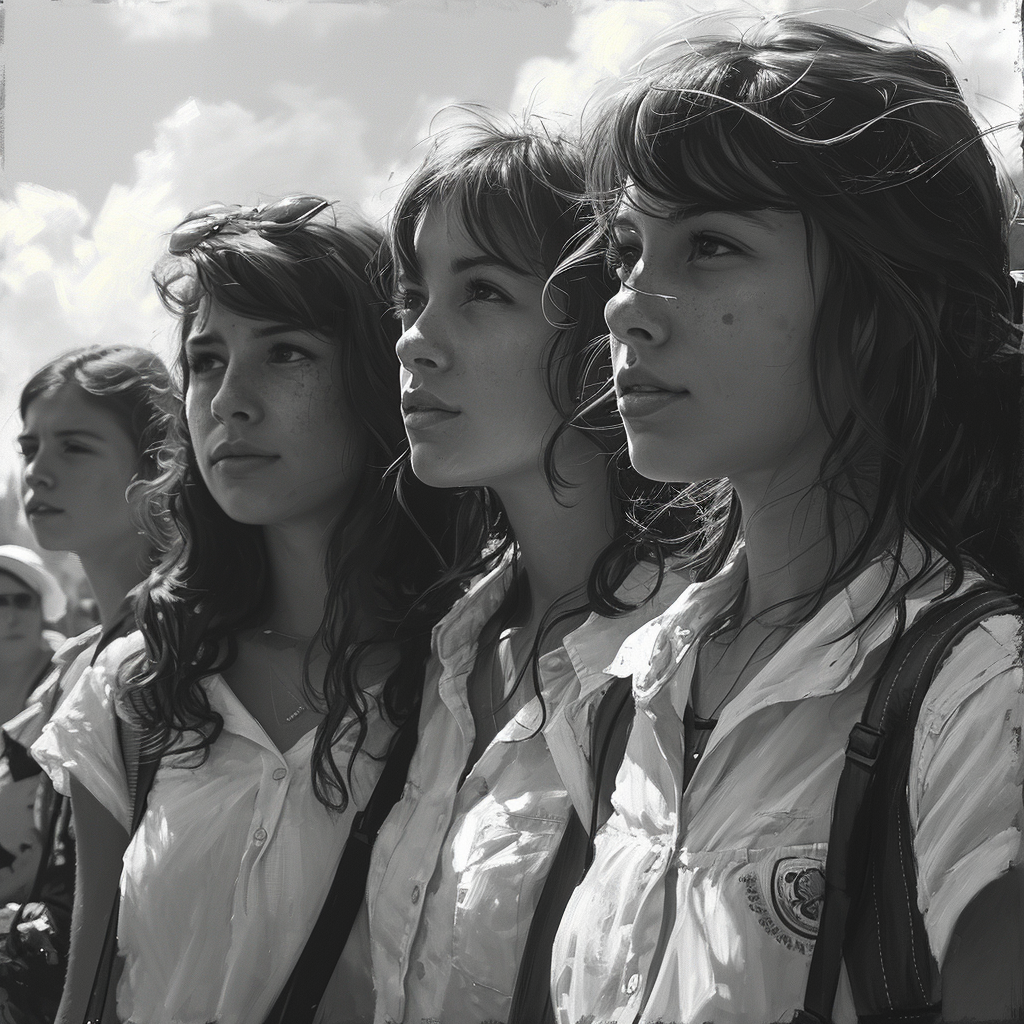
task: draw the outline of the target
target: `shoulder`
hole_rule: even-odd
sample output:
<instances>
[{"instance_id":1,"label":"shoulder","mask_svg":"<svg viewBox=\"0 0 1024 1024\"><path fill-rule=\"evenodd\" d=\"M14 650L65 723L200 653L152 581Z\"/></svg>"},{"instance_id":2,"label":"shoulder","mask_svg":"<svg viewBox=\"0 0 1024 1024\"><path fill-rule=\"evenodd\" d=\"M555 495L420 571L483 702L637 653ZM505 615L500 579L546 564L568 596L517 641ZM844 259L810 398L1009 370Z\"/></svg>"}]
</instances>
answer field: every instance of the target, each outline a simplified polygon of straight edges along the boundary
<instances>
[{"instance_id":1,"label":"shoulder","mask_svg":"<svg viewBox=\"0 0 1024 1024\"><path fill-rule=\"evenodd\" d=\"M1018 714L1023 702L1024 661L1022 654L1024 639L1024 619L1021 609L1010 611L1000 610L981 619L949 647L939 665L922 707L919 729L935 732L958 711L977 714L982 706L986 708L985 715L997 704ZM917 614L936 604L932 601L922 606ZM965 587L977 582L977 578L970 578L965 583Z\"/></svg>"}]
</instances>

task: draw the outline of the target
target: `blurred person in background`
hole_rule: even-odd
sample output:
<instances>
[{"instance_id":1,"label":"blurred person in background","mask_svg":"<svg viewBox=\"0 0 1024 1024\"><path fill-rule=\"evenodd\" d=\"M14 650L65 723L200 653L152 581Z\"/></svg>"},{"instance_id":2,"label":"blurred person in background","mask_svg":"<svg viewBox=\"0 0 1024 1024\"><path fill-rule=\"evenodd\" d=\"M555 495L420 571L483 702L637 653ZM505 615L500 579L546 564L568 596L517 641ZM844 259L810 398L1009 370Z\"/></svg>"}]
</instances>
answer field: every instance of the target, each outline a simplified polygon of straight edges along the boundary
<instances>
[{"instance_id":1,"label":"blurred person in background","mask_svg":"<svg viewBox=\"0 0 1024 1024\"><path fill-rule=\"evenodd\" d=\"M8 907L0 915L0 934L6 935L6 947L0 947L0 989L19 1010L11 1020L52 1021L63 985L75 874L74 839L69 802L56 793L28 752L65 691L107 643L135 628L130 600L133 589L145 578L161 551L161 510L136 485L155 477L169 419L178 401L165 365L150 351L124 344L75 349L46 364L26 383L20 399L23 494L26 515L38 543L45 550L74 552L81 562L98 611L99 624L65 643L54 656L51 646L34 679L39 684L25 700L27 687L18 691L17 699L4 706L4 752L0 768L0 807L16 793L31 850L31 865L17 889L2 892ZM51 576L34 609L0 608L0 631L17 615L51 619L64 614L66 599ZM41 566L37 555L24 549L0 548L0 569L4 569L5 552L19 549ZM0 603L9 588L0 575ZM0 1012L11 1014L0 993Z\"/></svg>"}]
</instances>

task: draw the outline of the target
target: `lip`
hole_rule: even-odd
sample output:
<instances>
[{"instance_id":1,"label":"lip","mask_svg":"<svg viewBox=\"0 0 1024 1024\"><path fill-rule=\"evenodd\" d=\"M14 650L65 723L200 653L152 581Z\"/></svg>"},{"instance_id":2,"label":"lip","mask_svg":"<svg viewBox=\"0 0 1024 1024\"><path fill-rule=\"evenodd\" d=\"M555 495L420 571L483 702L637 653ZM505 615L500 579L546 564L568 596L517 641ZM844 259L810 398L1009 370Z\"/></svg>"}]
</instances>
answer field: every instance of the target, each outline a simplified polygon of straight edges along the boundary
<instances>
[{"instance_id":1,"label":"lip","mask_svg":"<svg viewBox=\"0 0 1024 1024\"><path fill-rule=\"evenodd\" d=\"M27 517L62 514L65 510L36 499L26 502L25 511Z\"/></svg>"},{"instance_id":2,"label":"lip","mask_svg":"<svg viewBox=\"0 0 1024 1024\"><path fill-rule=\"evenodd\" d=\"M625 419L635 419L655 413L691 395L687 389L672 386L645 372L625 370L616 377L615 384L619 413Z\"/></svg>"},{"instance_id":3,"label":"lip","mask_svg":"<svg viewBox=\"0 0 1024 1024\"><path fill-rule=\"evenodd\" d=\"M412 430L420 430L450 421L461 414L460 410L444 402L430 392L419 388L402 393L402 411L406 428Z\"/></svg>"},{"instance_id":4,"label":"lip","mask_svg":"<svg viewBox=\"0 0 1024 1024\"><path fill-rule=\"evenodd\" d=\"M213 448L209 460L212 467L224 463L240 468L259 464L269 460L276 460L278 455L248 444L240 442L225 441L218 444Z\"/></svg>"}]
</instances>

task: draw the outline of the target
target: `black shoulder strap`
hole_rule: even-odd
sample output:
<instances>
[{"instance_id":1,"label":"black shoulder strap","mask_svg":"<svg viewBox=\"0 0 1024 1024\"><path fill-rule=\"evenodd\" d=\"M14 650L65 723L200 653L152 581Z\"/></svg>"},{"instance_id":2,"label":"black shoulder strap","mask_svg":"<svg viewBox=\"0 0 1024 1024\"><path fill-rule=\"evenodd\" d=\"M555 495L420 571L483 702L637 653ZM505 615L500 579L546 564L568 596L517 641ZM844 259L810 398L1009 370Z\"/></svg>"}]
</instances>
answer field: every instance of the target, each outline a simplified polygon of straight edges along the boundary
<instances>
[{"instance_id":1,"label":"black shoulder strap","mask_svg":"<svg viewBox=\"0 0 1024 1024\"><path fill-rule=\"evenodd\" d=\"M328 895L296 965L266 1020L266 1024L311 1024L324 993L337 964L363 901L373 845L380 828L400 795L417 742L418 714L414 711L397 731L383 770L364 810L355 816Z\"/></svg>"},{"instance_id":2,"label":"black shoulder strap","mask_svg":"<svg viewBox=\"0 0 1024 1024\"><path fill-rule=\"evenodd\" d=\"M158 769L161 755L159 748L151 743L144 743L143 731L123 721L114 713L115 730L128 782L130 817L129 837L137 831L145 812L148 796ZM120 892L119 886L115 891L84 1020L85 1024L102 1024L117 948L116 940L119 914ZM134 626L134 618L130 609L126 609L113 625L102 634L89 663L93 666L100 654L112 641L129 633Z\"/></svg>"},{"instance_id":3,"label":"black shoulder strap","mask_svg":"<svg viewBox=\"0 0 1024 1024\"><path fill-rule=\"evenodd\" d=\"M1002 613L1020 614L1018 599L985 583L951 599L938 602L919 617L897 642L872 688L862 719L852 730L834 804L826 866L825 894L802 1012L796 1014L793 1024L829 1024L842 964L845 958L860 1021L937 1021L941 1012L938 968L932 957L917 902L916 868L910 833L907 792L914 728L927 689L949 651L983 619Z\"/></svg>"},{"instance_id":4,"label":"black shoulder strap","mask_svg":"<svg viewBox=\"0 0 1024 1024\"><path fill-rule=\"evenodd\" d=\"M582 879L593 858L593 841L598 829L610 815L615 777L621 764L633 717L634 708L631 677L621 677L613 680L597 707L591 733L591 766L594 785L593 808L588 830L575 812L571 813L542 890L528 933L513 992L508 1024L553 1024L555 1018L550 996L551 956L554 937L572 892Z\"/></svg>"}]
</instances>

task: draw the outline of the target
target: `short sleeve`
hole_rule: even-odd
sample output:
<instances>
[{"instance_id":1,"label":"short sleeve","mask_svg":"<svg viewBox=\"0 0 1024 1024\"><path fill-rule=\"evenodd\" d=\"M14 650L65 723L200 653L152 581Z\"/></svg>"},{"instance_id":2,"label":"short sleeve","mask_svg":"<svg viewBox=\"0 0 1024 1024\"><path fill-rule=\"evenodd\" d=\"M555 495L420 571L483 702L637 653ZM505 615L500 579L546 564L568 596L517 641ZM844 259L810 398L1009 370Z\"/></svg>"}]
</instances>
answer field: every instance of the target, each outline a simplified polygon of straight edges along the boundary
<instances>
[{"instance_id":1,"label":"short sleeve","mask_svg":"<svg viewBox=\"0 0 1024 1024\"><path fill-rule=\"evenodd\" d=\"M908 796L918 870L919 901L935 960L942 965L950 938L963 909L982 889L1021 859L1022 783L1021 729L1024 718L1024 675L1019 652L1021 621L1013 616L1000 616L990 619L967 635L954 649L933 682L918 718Z\"/></svg>"},{"instance_id":2,"label":"short sleeve","mask_svg":"<svg viewBox=\"0 0 1024 1024\"><path fill-rule=\"evenodd\" d=\"M73 684L39 738L31 748L32 756L48 774L59 792L68 795L72 776L102 804L127 831L129 825L128 786L116 731L114 699L117 670L122 661L137 650L138 637L129 637L110 644L92 667L87 668Z\"/></svg>"}]
</instances>

